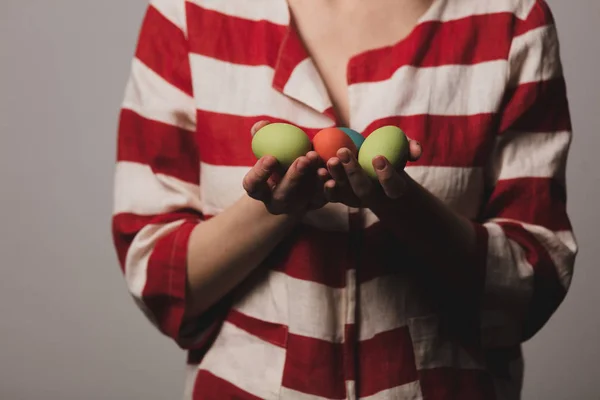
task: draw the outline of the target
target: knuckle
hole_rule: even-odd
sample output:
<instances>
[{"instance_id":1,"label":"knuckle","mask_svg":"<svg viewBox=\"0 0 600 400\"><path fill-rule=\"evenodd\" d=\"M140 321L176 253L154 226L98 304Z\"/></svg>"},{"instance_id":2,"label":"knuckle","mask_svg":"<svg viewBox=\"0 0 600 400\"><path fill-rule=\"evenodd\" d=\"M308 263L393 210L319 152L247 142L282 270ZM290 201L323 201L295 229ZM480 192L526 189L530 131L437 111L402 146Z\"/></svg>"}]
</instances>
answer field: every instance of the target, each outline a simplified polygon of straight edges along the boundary
<instances>
[{"instance_id":1,"label":"knuckle","mask_svg":"<svg viewBox=\"0 0 600 400\"><path fill-rule=\"evenodd\" d=\"M277 191L273 194L272 199L273 203L275 203L282 204L286 202L287 198L286 194L281 192L282 191Z\"/></svg>"}]
</instances>

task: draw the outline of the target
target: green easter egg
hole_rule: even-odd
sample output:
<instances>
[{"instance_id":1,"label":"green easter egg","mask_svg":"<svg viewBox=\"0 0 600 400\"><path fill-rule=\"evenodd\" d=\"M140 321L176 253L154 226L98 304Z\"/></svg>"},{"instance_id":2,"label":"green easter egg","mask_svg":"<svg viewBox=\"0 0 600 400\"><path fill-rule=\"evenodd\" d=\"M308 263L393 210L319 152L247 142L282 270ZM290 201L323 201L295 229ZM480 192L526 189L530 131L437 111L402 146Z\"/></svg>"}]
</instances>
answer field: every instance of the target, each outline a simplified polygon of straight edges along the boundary
<instances>
[{"instance_id":1,"label":"green easter egg","mask_svg":"<svg viewBox=\"0 0 600 400\"><path fill-rule=\"evenodd\" d=\"M377 179L377 175L371 161L376 157L379 156L385 156L391 164L397 168L403 167L408 159L409 149L409 142L404 132L399 128L395 126L384 126L372 132L364 141L360 149L358 157L358 162L366 173L373 179Z\"/></svg>"},{"instance_id":2,"label":"green easter egg","mask_svg":"<svg viewBox=\"0 0 600 400\"><path fill-rule=\"evenodd\" d=\"M309 137L303 130L293 125L285 123L272 123L262 128L256 132L252 140L252 150L257 159L267 155L275 157L284 168L288 168L297 158L304 155L311 150L312 145Z\"/></svg>"}]
</instances>

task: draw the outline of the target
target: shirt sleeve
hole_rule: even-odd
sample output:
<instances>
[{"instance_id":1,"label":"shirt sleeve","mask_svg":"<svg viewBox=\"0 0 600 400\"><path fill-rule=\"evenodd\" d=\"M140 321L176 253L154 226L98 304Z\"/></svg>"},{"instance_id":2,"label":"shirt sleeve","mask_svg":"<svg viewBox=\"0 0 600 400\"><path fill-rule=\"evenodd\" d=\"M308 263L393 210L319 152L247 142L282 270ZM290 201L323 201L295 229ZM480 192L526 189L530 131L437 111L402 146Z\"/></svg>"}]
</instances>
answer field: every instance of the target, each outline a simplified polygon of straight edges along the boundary
<instances>
[{"instance_id":1,"label":"shirt sleeve","mask_svg":"<svg viewBox=\"0 0 600 400\"><path fill-rule=\"evenodd\" d=\"M113 240L128 289L137 305L149 320L164 334L174 339L181 347L190 348L198 346L215 325L211 316L185 324L183 320L186 296L187 260L188 241L193 228L203 220L199 180L200 161L196 138L196 113L189 62L183 1L152 0L149 4L142 23L119 117L112 226Z\"/></svg>"},{"instance_id":2,"label":"shirt sleeve","mask_svg":"<svg viewBox=\"0 0 600 400\"><path fill-rule=\"evenodd\" d=\"M485 273L484 303L482 317L482 337L485 345L491 347L516 345L532 337L546 324L566 296L572 277L577 247L566 205L566 169L567 157L572 139L572 131L565 82L562 70L556 27L550 10L544 1L537 0L526 19L517 22L509 57L509 83L499 122L499 134L495 141L488 179L490 190L483 212L483 221L475 226L478 238L479 260Z\"/></svg>"}]
</instances>

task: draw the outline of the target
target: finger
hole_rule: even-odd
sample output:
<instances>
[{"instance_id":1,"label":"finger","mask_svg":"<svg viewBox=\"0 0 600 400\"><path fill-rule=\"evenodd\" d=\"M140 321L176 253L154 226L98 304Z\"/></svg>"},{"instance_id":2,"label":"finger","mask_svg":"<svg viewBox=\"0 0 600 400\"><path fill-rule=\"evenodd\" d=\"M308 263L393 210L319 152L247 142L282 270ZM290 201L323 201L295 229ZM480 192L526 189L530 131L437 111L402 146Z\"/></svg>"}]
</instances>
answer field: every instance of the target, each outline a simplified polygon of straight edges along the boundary
<instances>
[{"instance_id":1,"label":"finger","mask_svg":"<svg viewBox=\"0 0 600 400\"><path fill-rule=\"evenodd\" d=\"M420 143L418 141L410 140L409 145L409 155L408 159L412 162L416 161L421 157L422 153L422 147Z\"/></svg>"},{"instance_id":2,"label":"finger","mask_svg":"<svg viewBox=\"0 0 600 400\"><path fill-rule=\"evenodd\" d=\"M245 176L242 183L244 188L250 197L262 201L268 201L272 193L272 187L269 182L272 172L276 169L277 161L274 157L266 156L259 160L251 170Z\"/></svg>"},{"instance_id":3,"label":"finger","mask_svg":"<svg viewBox=\"0 0 600 400\"><path fill-rule=\"evenodd\" d=\"M389 198L396 199L402 196L405 190L406 184L402 177L400 175L384 156L380 156L373 159L373 165L379 181L384 192Z\"/></svg>"},{"instance_id":4,"label":"finger","mask_svg":"<svg viewBox=\"0 0 600 400\"><path fill-rule=\"evenodd\" d=\"M311 162L312 163L317 163L320 161L320 157L319 157L317 152L312 150L306 154L306 156Z\"/></svg>"},{"instance_id":5,"label":"finger","mask_svg":"<svg viewBox=\"0 0 600 400\"><path fill-rule=\"evenodd\" d=\"M327 169L329 174L334 181L341 187L347 186L348 183L347 180L346 172L339 158L333 157L327 161Z\"/></svg>"},{"instance_id":6,"label":"finger","mask_svg":"<svg viewBox=\"0 0 600 400\"><path fill-rule=\"evenodd\" d=\"M327 180L332 179L332 178L327 168L320 168L317 170L317 174L322 185L324 185Z\"/></svg>"},{"instance_id":7,"label":"finger","mask_svg":"<svg viewBox=\"0 0 600 400\"><path fill-rule=\"evenodd\" d=\"M325 194L325 184L330 178L329 174L325 168L319 168L316 175L314 179L314 196L310 203L312 208L322 207L327 201Z\"/></svg>"},{"instance_id":8,"label":"finger","mask_svg":"<svg viewBox=\"0 0 600 400\"><path fill-rule=\"evenodd\" d=\"M307 157L303 156L295 160L292 164L279 184L275 189L272 196L274 201L283 203L287 201L289 197L301 184L304 178L309 172L311 167L310 165L310 161Z\"/></svg>"},{"instance_id":9,"label":"finger","mask_svg":"<svg viewBox=\"0 0 600 400\"><path fill-rule=\"evenodd\" d=\"M262 120L257 122L252 126L251 131L251 135L254 136L258 130L262 129L265 126L269 124L270 124L270 122L266 120Z\"/></svg>"},{"instance_id":10,"label":"finger","mask_svg":"<svg viewBox=\"0 0 600 400\"><path fill-rule=\"evenodd\" d=\"M319 168L317 171L317 177L316 181L317 187L316 191L322 198L328 201L330 201L326 194L326 183L330 180L332 179L331 176L326 168Z\"/></svg>"},{"instance_id":11,"label":"finger","mask_svg":"<svg viewBox=\"0 0 600 400\"><path fill-rule=\"evenodd\" d=\"M349 150L344 148L338 151L338 155L342 163L348 182L354 193L358 198L363 200L372 194L372 182L358 163L356 159Z\"/></svg>"},{"instance_id":12,"label":"finger","mask_svg":"<svg viewBox=\"0 0 600 400\"><path fill-rule=\"evenodd\" d=\"M322 161L318 154L314 151L309 151L306 155L310 162L310 167L314 170L312 171L317 171L321 165Z\"/></svg>"},{"instance_id":13,"label":"finger","mask_svg":"<svg viewBox=\"0 0 600 400\"><path fill-rule=\"evenodd\" d=\"M341 202L341 196L339 188L336 181L332 179L325 181L324 188L324 194L327 201L332 203L336 203Z\"/></svg>"}]
</instances>

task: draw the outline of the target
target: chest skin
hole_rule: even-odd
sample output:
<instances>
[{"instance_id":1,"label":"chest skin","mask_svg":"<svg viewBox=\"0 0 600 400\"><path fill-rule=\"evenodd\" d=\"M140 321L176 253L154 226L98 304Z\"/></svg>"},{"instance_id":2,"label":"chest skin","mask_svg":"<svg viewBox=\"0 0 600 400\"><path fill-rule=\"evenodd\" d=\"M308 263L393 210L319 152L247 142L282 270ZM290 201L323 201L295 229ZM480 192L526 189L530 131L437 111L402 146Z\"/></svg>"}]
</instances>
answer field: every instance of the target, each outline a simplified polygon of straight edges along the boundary
<instances>
[{"instance_id":1,"label":"chest skin","mask_svg":"<svg viewBox=\"0 0 600 400\"><path fill-rule=\"evenodd\" d=\"M347 66L352 56L374 49L390 46L403 39L410 33L423 13L430 7L433 0L287 0L300 37L320 73L340 123L348 127L350 117L347 84Z\"/></svg>"}]
</instances>

